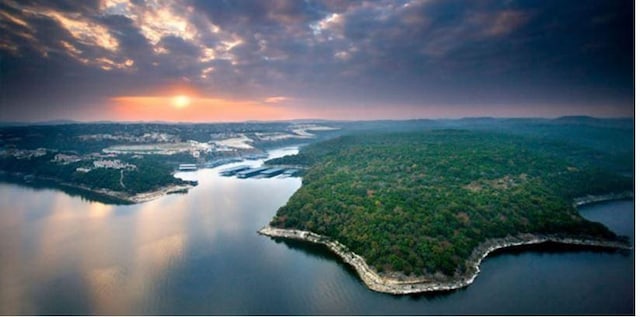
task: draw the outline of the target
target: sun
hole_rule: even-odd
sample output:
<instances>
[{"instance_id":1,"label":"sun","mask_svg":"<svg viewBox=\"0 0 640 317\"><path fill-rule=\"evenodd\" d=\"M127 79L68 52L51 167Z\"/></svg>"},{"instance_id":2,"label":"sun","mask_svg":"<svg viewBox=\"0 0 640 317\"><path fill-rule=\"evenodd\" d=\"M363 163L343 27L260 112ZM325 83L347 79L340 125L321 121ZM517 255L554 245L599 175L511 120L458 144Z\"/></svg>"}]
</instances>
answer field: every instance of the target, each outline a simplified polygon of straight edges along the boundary
<instances>
[{"instance_id":1,"label":"sun","mask_svg":"<svg viewBox=\"0 0 640 317\"><path fill-rule=\"evenodd\" d=\"M187 96L183 95L179 95L174 97L173 96L172 103L175 108L181 109L187 107L191 102L190 98Z\"/></svg>"}]
</instances>

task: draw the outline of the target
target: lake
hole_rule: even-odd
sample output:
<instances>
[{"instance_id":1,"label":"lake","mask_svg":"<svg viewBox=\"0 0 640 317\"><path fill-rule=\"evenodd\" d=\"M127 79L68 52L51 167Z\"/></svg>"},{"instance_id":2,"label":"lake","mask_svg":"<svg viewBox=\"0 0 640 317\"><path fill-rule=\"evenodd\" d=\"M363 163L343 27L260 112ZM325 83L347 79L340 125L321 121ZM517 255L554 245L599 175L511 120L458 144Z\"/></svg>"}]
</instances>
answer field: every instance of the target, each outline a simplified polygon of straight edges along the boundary
<instances>
[{"instance_id":1,"label":"lake","mask_svg":"<svg viewBox=\"0 0 640 317\"><path fill-rule=\"evenodd\" d=\"M634 252L610 252L589 250L582 248L540 247L494 254L481 263L481 272L475 282L465 289L444 293L408 296L395 296L369 291L351 269L322 247L274 240L257 234L257 230L269 222L276 212L301 185L301 178L239 179L219 176L218 172L231 166L245 164L260 165L263 161L258 160L175 174L180 178L199 181L199 185L186 194L173 194L144 204L117 206L93 202L52 189L35 189L13 184L0 183L0 314L152 314L156 315L173 314L403 314L634 314ZM588 219L602 222L618 233L634 237L634 204L630 199L584 206L579 210ZM296 147L270 151L270 158L296 153Z\"/></svg>"}]
</instances>

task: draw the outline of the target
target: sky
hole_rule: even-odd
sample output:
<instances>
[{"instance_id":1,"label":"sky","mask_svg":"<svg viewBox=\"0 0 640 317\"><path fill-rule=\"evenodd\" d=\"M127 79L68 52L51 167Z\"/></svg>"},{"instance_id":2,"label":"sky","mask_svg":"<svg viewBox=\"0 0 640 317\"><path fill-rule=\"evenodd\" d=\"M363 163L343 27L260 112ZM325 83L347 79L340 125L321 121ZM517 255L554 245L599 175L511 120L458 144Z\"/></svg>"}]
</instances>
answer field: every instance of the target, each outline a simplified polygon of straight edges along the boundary
<instances>
[{"instance_id":1,"label":"sky","mask_svg":"<svg viewBox=\"0 0 640 317\"><path fill-rule=\"evenodd\" d=\"M4 0L0 2L0 121L42 121L66 119L84 121L181 121L202 122L303 119L308 118L348 120L482 117L556 117L566 115L586 115L602 117L628 117L634 115L634 9L632 0L567 1L545 0L484 0L474 1L454 0L366 1L238 0L228 1L118 0L54 1Z\"/></svg>"}]
</instances>

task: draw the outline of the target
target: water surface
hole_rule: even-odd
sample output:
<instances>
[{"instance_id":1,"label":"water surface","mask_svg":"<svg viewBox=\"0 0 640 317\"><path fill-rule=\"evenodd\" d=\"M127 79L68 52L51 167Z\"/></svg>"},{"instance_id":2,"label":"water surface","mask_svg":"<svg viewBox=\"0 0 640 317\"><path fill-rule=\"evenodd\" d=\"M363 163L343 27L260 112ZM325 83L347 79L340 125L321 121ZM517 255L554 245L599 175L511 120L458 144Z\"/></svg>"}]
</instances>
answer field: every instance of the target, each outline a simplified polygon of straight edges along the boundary
<instances>
[{"instance_id":1,"label":"water surface","mask_svg":"<svg viewBox=\"0 0 640 317\"><path fill-rule=\"evenodd\" d=\"M0 313L5 314L406 314L630 314L634 312L634 277L633 254L617 252L596 252L584 249L558 250L546 248L540 250L502 253L489 257L481 266L482 272L471 286L458 291L428 295L396 296L372 292L365 287L352 270L323 248L300 243L276 241L256 233L302 184L300 178L240 179L219 176L218 171L233 165L177 174L180 178L198 180L200 184L187 194L171 195L143 204L127 206L104 205L50 189L34 189L12 184L0 184ZM589 219L603 222L618 233L633 236L633 201L617 201L582 207L581 212ZM295 153L295 148L271 151L271 157ZM263 161L248 161L256 166Z\"/></svg>"}]
</instances>

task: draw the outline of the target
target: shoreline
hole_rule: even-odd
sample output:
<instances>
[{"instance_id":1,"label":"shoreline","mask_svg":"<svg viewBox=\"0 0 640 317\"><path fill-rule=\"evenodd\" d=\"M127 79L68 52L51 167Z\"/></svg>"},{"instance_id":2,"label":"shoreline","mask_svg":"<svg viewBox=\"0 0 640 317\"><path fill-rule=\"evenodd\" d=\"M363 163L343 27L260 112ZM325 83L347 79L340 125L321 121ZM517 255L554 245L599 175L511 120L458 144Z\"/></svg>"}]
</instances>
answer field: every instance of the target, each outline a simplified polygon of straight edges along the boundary
<instances>
[{"instance_id":1,"label":"shoreline","mask_svg":"<svg viewBox=\"0 0 640 317\"><path fill-rule=\"evenodd\" d=\"M54 188L57 186L60 188L66 188L109 199L125 204L136 204L151 201L166 195L175 193L186 192L196 185L184 184L175 184L161 187L151 191L133 194L105 189L102 188L98 189L91 188L83 185L65 182L55 178L38 176L33 176L31 180L43 182ZM28 186L32 183L24 179L24 177L29 175L14 174L5 172L3 174L9 177L14 182ZM95 199L98 201L107 204L113 204L113 202L102 201Z\"/></svg>"},{"instance_id":2,"label":"shoreline","mask_svg":"<svg viewBox=\"0 0 640 317\"><path fill-rule=\"evenodd\" d=\"M397 273L379 274L367 264L363 257L351 251L343 244L326 236L303 230L274 228L268 225L258 230L259 234L274 238L283 238L309 242L326 246L330 250L355 269L358 275L368 288L374 291L389 294L402 295L440 291L448 291L463 288L473 283L480 272L481 262L492 252L506 248L552 242L553 243L629 250L633 248L625 243L606 240L578 238L556 234L552 235L534 234L527 233L496 239L490 239L486 240L475 248L465 263L466 272L461 274L457 273L452 277L421 276L415 277L410 277ZM630 198L634 197L631 192L595 196L591 195L579 198L574 200L574 206L580 206L592 203Z\"/></svg>"},{"instance_id":3,"label":"shoreline","mask_svg":"<svg viewBox=\"0 0 640 317\"><path fill-rule=\"evenodd\" d=\"M108 190L101 190L100 193L102 194L131 202L132 204L136 204L151 201L167 195L175 193L188 192L190 189L196 187L193 185L184 184L182 185L174 185L164 186L152 191L139 193L132 195L120 192L112 192Z\"/></svg>"},{"instance_id":4,"label":"shoreline","mask_svg":"<svg viewBox=\"0 0 640 317\"><path fill-rule=\"evenodd\" d=\"M197 185L185 184L174 184L161 187L151 191L133 194L101 188L95 189L79 184L69 183L56 178L43 176L37 176L29 174L8 172L9 171L0 171L0 177L5 176L12 182L28 186L33 183L27 180L28 176L32 180L47 183L53 188L63 188L84 192L88 195L93 195L106 199L102 200L95 198L88 198L106 204L138 204L154 200L166 195L177 193L186 193ZM246 155L241 155L228 158L229 161L207 167L204 169L216 168L245 161L249 159ZM267 155L272 151L293 148L297 149L307 143L297 144L273 148L263 151ZM171 174L175 177L175 172ZM268 159L265 156L264 160Z\"/></svg>"},{"instance_id":5,"label":"shoreline","mask_svg":"<svg viewBox=\"0 0 640 317\"><path fill-rule=\"evenodd\" d=\"M577 208L585 205L598 203L599 202L613 201L618 200L629 199L634 197L633 191L626 191L619 193L613 193L602 195L588 195L574 199L572 205Z\"/></svg>"}]
</instances>

